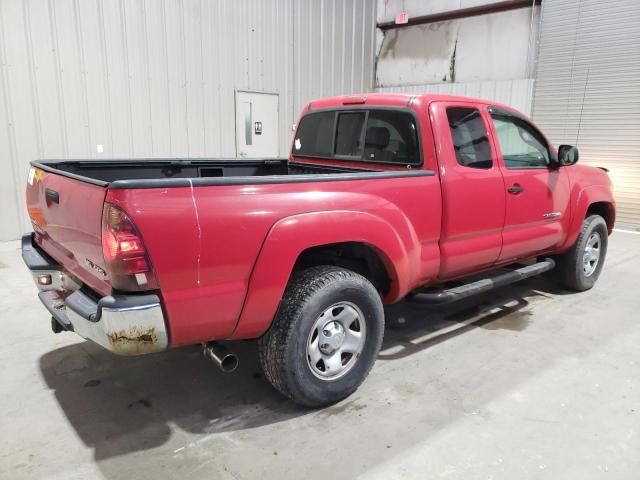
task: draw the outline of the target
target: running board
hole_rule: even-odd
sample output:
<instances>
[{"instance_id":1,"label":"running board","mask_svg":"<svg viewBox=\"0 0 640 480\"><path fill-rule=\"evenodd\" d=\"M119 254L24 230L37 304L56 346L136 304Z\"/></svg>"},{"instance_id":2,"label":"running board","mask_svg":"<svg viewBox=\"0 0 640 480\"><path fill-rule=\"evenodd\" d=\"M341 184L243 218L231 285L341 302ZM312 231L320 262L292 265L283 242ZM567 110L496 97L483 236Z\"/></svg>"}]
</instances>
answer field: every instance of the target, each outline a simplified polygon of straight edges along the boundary
<instances>
[{"instance_id":1,"label":"running board","mask_svg":"<svg viewBox=\"0 0 640 480\"><path fill-rule=\"evenodd\" d=\"M527 266L490 278L480 280L443 291L430 293L424 292L417 292L409 294L407 300L411 302L424 304L435 305L447 304L465 298L511 284L548 271L554 268L555 264L554 260L548 258L543 261Z\"/></svg>"}]
</instances>

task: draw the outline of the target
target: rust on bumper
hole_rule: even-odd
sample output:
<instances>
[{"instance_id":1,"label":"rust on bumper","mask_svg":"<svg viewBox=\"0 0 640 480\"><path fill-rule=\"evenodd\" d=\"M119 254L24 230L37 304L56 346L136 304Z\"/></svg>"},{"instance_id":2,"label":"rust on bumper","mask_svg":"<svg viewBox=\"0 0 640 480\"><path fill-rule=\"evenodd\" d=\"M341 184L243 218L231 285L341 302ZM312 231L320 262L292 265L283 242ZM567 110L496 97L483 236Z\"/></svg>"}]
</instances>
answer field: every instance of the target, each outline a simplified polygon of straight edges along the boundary
<instances>
[{"instance_id":1,"label":"rust on bumper","mask_svg":"<svg viewBox=\"0 0 640 480\"><path fill-rule=\"evenodd\" d=\"M77 318L77 314L71 309L67 309L70 320L78 334L99 344L108 350L120 355L138 355L157 352L167 349L168 341L162 310L159 303L126 308L102 308L99 322L89 322L83 319Z\"/></svg>"},{"instance_id":2,"label":"rust on bumper","mask_svg":"<svg viewBox=\"0 0 640 480\"><path fill-rule=\"evenodd\" d=\"M123 330L109 334L108 337L112 345L134 343L153 344L157 342L157 337L153 328L149 329L145 332L140 332L135 327L132 332Z\"/></svg>"}]
</instances>

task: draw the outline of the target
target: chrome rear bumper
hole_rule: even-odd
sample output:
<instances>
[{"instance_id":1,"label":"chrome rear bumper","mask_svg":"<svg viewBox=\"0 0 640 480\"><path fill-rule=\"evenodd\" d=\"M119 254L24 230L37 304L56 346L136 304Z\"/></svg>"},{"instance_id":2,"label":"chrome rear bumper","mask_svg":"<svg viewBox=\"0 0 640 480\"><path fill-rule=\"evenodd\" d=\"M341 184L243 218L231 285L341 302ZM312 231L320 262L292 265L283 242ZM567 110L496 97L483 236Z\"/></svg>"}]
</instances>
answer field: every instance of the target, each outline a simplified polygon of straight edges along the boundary
<instances>
[{"instance_id":1,"label":"chrome rear bumper","mask_svg":"<svg viewBox=\"0 0 640 480\"><path fill-rule=\"evenodd\" d=\"M137 355L162 351L168 347L168 338L164 316L159 297L153 294L131 295L113 295L96 299L91 292L85 291L79 283L65 272L63 268L50 258L33 242L31 233L22 237L22 253L23 259L32 273L34 280L40 291L38 297L53 317L65 330L74 331L81 336L98 344L108 350L121 355Z\"/></svg>"}]
</instances>

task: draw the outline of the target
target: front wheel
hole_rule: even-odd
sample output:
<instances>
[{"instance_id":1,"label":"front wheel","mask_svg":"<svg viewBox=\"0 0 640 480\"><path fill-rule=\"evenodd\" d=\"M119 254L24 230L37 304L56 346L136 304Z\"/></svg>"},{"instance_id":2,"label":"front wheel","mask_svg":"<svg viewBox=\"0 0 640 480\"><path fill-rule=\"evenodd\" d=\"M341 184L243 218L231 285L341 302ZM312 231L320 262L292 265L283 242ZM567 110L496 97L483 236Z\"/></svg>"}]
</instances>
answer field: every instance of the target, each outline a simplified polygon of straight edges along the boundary
<instances>
[{"instance_id":1,"label":"front wheel","mask_svg":"<svg viewBox=\"0 0 640 480\"><path fill-rule=\"evenodd\" d=\"M381 346L384 328L384 315L380 295L367 279L352 271L332 266L319 266L306 269L293 277L270 329L259 341L259 356L261 365L266 377L274 387L297 403L312 407L322 406L334 403L352 394L368 375Z\"/></svg>"},{"instance_id":2,"label":"front wheel","mask_svg":"<svg viewBox=\"0 0 640 480\"><path fill-rule=\"evenodd\" d=\"M579 236L571 250L559 258L557 267L562 285L570 289L578 291L584 291L593 287L601 272L605 260L608 243L608 229L605 221L600 215L591 215L585 219Z\"/></svg>"}]
</instances>

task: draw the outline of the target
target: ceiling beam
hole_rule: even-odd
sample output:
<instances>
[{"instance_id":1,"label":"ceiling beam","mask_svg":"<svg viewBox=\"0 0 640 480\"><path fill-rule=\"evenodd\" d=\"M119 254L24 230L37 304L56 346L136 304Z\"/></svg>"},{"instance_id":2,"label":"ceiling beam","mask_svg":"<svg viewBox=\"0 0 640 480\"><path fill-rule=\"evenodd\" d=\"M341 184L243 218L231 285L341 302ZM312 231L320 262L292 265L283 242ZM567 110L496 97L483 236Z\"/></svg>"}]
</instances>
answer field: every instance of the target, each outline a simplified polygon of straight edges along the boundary
<instances>
[{"instance_id":1,"label":"ceiling beam","mask_svg":"<svg viewBox=\"0 0 640 480\"><path fill-rule=\"evenodd\" d=\"M460 9L409 18L408 23L404 24L397 24L393 21L378 23L377 27L383 30L402 28L417 25L440 22L456 19L464 18L495 13L540 5L542 0L507 0L498 2Z\"/></svg>"}]
</instances>

